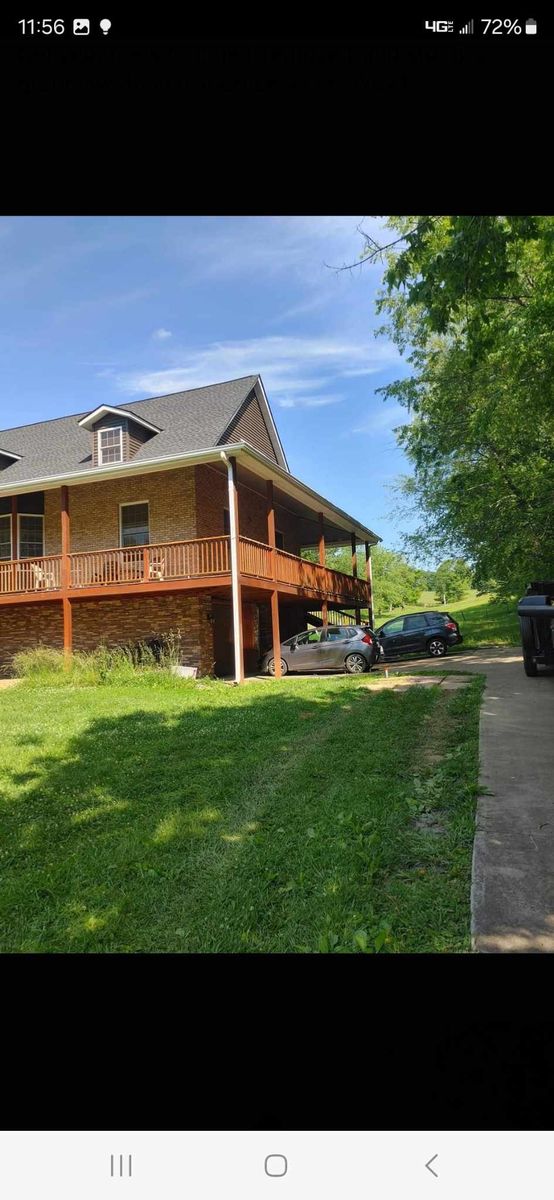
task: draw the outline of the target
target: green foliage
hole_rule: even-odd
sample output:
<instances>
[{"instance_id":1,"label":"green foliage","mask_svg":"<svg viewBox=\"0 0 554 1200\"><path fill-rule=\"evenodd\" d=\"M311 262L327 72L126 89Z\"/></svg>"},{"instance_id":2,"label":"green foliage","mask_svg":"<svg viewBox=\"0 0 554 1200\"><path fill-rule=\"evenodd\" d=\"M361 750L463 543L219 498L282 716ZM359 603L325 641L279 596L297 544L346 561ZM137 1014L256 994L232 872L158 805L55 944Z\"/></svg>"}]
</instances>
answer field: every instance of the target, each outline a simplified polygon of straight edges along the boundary
<instances>
[{"instance_id":1,"label":"green foliage","mask_svg":"<svg viewBox=\"0 0 554 1200\"><path fill-rule=\"evenodd\" d=\"M74 652L67 660L63 652L41 644L33 648L16 653L13 658L14 673L32 686L91 686L101 684L118 684L148 679L155 684L185 682L182 678L178 679L170 672L170 668L180 660L180 631L172 631L165 638L159 661L149 645L140 642L133 645L108 647L102 644L90 653Z\"/></svg>"},{"instance_id":2,"label":"green foliage","mask_svg":"<svg viewBox=\"0 0 554 1200\"><path fill-rule=\"evenodd\" d=\"M443 604L462 599L471 587L471 568L463 559L453 558L445 560L441 563L434 574L433 582L437 601Z\"/></svg>"},{"instance_id":3,"label":"green foliage","mask_svg":"<svg viewBox=\"0 0 554 1200\"><path fill-rule=\"evenodd\" d=\"M498 595L521 594L531 579L553 577L554 565L554 218L509 216L392 217L389 224L399 241L386 252L387 265L378 307L387 319L383 329L407 355L412 374L381 389L383 395L407 407L407 421L397 435L413 467L413 476L401 482L399 490L405 510L416 509L422 518L419 529L405 540L407 550L439 557L457 555L472 562L478 588L495 579Z\"/></svg>"}]
</instances>

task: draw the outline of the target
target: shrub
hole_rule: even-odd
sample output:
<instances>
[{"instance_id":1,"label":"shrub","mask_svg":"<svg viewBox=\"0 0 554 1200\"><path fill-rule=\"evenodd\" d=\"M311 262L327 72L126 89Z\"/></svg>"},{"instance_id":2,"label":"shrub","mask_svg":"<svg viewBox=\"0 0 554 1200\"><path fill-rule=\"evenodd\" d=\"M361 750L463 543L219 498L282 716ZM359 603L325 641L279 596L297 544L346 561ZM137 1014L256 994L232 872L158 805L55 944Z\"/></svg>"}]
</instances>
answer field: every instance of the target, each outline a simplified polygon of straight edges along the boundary
<instances>
[{"instance_id":1,"label":"shrub","mask_svg":"<svg viewBox=\"0 0 554 1200\"><path fill-rule=\"evenodd\" d=\"M181 636L178 630L143 642L117 646L101 645L91 652L74 652L67 661L63 652L44 645L16 653L13 658L13 668L16 675L32 684L54 686L112 684L138 682L148 679L155 686L182 686L189 681L174 676L170 670L171 665L180 661Z\"/></svg>"}]
</instances>

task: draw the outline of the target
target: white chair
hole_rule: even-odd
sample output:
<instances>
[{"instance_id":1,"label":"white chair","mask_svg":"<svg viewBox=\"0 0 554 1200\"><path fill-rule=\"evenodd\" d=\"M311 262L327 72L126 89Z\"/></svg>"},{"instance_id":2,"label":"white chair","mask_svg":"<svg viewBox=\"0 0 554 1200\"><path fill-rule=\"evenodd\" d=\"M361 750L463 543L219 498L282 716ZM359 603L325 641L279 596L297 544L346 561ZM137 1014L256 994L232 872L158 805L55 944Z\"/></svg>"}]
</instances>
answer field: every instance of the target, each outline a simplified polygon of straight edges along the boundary
<instances>
[{"instance_id":1,"label":"white chair","mask_svg":"<svg viewBox=\"0 0 554 1200\"><path fill-rule=\"evenodd\" d=\"M150 561L149 566L149 578L152 579L163 580L165 572L165 561L163 557L161 558L156 558Z\"/></svg>"}]
</instances>

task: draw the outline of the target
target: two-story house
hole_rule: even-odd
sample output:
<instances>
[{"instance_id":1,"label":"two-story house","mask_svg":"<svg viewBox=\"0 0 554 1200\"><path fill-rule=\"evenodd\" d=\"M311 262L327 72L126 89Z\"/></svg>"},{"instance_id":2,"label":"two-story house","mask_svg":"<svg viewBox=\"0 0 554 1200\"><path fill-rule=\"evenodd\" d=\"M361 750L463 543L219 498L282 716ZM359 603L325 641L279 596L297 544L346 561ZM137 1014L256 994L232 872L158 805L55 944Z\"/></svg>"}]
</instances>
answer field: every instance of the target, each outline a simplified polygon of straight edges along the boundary
<instances>
[{"instance_id":1,"label":"two-story house","mask_svg":"<svg viewBox=\"0 0 554 1200\"><path fill-rule=\"evenodd\" d=\"M102 405L91 411L0 431L0 665L8 671L14 652L41 643L71 651L136 641L180 629L183 664L239 679L256 667L259 654L307 625L309 612L372 607L370 552L379 537L291 474L260 376L249 377L118 406ZM347 545L353 552L351 576L325 567L325 546ZM357 578L355 551L365 543L366 579ZM316 547L319 563L301 558L301 550Z\"/></svg>"}]
</instances>

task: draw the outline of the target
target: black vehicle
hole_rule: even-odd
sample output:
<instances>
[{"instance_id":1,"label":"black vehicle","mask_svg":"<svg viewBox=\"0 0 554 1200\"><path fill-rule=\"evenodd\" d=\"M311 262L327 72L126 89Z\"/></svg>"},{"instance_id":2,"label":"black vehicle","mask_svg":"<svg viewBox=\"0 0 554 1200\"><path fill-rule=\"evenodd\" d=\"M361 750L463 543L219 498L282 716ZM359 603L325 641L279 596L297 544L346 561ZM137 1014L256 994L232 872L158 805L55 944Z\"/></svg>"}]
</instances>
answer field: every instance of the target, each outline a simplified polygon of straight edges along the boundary
<instances>
[{"instance_id":1,"label":"black vehicle","mask_svg":"<svg viewBox=\"0 0 554 1200\"><path fill-rule=\"evenodd\" d=\"M532 583L527 589L526 594L518 603L518 612L522 642L524 671L529 676L536 676L538 672L538 664L554 667L554 581L541 581Z\"/></svg>"},{"instance_id":2,"label":"black vehicle","mask_svg":"<svg viewBox=\"0 0 554 1200\"><path fill-rule=\"evenodd\" d=\"M398 655L424 652L433 657L441 657L445 655L449 647L459 644L463 641L458 624L449 614L432 611L427 611L393 618L375 631L387 659Z\"/></svg>"}]
</instances>

